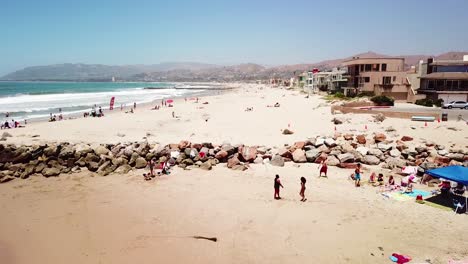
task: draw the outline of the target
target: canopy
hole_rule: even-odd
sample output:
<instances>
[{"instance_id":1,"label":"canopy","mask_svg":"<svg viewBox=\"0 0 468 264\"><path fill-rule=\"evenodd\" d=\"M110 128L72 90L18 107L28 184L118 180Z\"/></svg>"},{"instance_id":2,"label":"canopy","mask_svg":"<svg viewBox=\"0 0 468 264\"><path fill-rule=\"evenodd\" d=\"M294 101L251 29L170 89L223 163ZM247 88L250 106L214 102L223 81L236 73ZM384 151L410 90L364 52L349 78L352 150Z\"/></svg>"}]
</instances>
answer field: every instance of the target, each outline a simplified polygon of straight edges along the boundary
<instances>
[{"instance_id":1,"label":"canopy","mask_svg":"<svg viewBox=\"0 0 468 264\"><path fill-rule=\"evenodd\" d=\"M466 167L461 166L457 165L458 166L450 166L426 171L426 174L428 174L434 177L438 178L442 178L446 179L460 183L464 185L468 185L468 168Z\"/></svg>"}]
</instances>

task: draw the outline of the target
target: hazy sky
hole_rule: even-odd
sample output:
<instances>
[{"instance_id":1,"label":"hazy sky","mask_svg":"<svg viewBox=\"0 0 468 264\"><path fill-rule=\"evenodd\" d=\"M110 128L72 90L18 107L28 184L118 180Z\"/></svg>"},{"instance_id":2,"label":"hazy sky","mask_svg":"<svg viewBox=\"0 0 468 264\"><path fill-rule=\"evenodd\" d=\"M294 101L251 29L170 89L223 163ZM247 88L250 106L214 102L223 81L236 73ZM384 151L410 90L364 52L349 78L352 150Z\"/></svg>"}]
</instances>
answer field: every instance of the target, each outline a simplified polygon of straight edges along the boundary
<instances>
[{"instance_id":1,"label":"hazy sky","mask_svg":"<svg viewBox=\"0 0 468 264\"><path fill-rule=\"evenodd\" d=\"M337 0L331 1L295 0L233 0L229 1L213 0L170 0L164 1L146 0L0 0L0 75L28 66L73 62L109 64L148 64L169 61L192 61L225 64L252 62L268 65L311 62L348 56L369 50L391 55L416 54L437 54L452 50L468 50L468 0Z\"/></svg>"}]
</instances>

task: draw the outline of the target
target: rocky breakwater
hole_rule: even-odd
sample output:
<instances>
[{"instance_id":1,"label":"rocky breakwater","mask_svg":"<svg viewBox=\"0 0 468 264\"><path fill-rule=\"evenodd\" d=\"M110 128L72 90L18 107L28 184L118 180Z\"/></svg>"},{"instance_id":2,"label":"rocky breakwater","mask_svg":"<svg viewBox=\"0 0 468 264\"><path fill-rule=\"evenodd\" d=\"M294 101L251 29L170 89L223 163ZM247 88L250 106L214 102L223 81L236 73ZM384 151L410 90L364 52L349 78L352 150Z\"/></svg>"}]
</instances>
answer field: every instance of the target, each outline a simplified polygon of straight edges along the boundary
<instances>
[{"instance_id":1,"label":"rocky breakwater","mask_svg":"<svg viewBox=\"0 0 468 264\"><path fill-rule=\"evenodd\" d=\"M18 178L23 179L36 175L50 177L82 171L87 171L104 176L114 173L126 174L133 169L141 169L146 167L149 160L154 159L159 164L166 161L173 165L186 169L197 168L208 170L221 163L231 169L242 171L247 170L250 163L263 164L270 164L274 166L284 166L285 162L304 163L321 163L324 159L329 166L337 166L343 168L355 168L356 164L377 165L383 168L398 171L405 166L418 166L421 175L425 170L450 165L461 165L468 166L468 152L466 147L459 147L453 146L449 148L430 142L415 142L411 137L405 136L397 138L393 135L388 135L381 133L374 134L344 135L337 134L332 137L324 137L320 136L280 147L232 145L228 143L217 145L210 143L193 143L186 141L182 141L177 144L162 145L157 143L141 142L98 145L61 143L55 144L22 146L8 145L0 145L0 183L10 181Z\"/></svg>"}]
</instances>

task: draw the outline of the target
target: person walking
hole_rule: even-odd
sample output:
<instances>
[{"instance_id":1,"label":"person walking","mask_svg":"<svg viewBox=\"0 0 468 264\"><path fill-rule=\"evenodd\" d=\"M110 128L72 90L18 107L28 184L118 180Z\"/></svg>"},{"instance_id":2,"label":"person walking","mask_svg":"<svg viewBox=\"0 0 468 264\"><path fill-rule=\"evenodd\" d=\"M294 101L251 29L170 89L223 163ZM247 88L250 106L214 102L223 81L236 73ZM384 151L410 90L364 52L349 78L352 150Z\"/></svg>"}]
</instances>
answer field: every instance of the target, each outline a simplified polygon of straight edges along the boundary
<instances>
[{"instance_id":1,"label":"person walking","mask_svg":"<svg viewBox=\"0 0 468 264\"><path fill-rule=\"evenodd\" d=\"M280 194L280 187L283 188L284 188L280 181L279 176L280 175L276 174L274 182L274 191L275 189L274 195L274 199L281 199Z\"/></svg>"}]
</instances>

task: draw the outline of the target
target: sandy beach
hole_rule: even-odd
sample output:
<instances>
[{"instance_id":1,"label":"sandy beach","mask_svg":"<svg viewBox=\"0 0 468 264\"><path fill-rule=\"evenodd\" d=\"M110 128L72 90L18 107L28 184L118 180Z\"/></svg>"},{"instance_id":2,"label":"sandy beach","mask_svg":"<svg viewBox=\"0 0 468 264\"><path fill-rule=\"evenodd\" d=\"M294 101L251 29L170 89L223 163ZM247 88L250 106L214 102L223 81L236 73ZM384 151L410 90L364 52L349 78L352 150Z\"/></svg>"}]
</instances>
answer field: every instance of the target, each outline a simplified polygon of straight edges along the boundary
<instances>
[{"instance_id":1,"label":"sandy beach","mask_svg":"<svg viewBox=\"0 0 468 264\"><path fill-rule=\"evenodd\" d=\"M231 170L221 163L208 172L200 169L184 170L176 167L171 174L148 181L143 181L142 170L134 170L125 175L114 174L104 177L84 172L48 178L37 176L0 185L0 255L1 263L299 263L390 263L389 257L393 252L411 256L414 263L447 263L450 259L468 261L468 216L409 201L398 201L384 198L376 188L364 184L357 189L347 177L353 170L329 167L329 178L318 178L318 164L288 162L285 167L274 167L269 164L251 164L249 169L243 172ZM81 142L98 144L145 140L167 144L182 141L224 143L277 147L322 135L330 136L335 133L370 134L393 127L392 141L403 136L415 137L413 144L426 140L449 147L467 148L467 126L463 122L419 123L403 119L388 119L376 124L371 115L346 114L337 115L350 121L334 126L329 104L319 96L306 97L302 92L253 84L246 84L237 90L200 98L199 103L178 99L173 107L150 111L151 106L137 107L135 114L114 113L102 118L83 118L50 123L46 122L30 124L25 128L8 130L12 135L3 144L38 144L52 142ZM273 178L279 173L285 188L280 191L284 199L278 201L273 199ZM307 178L306 203L299 202L299 179L302 175ZM366 166L363 179L368 179L370 171L385 171L375 167ZM216 237L218 242L196 239L192 236ZM285 128L295 131L291 136L281 134ZM266 107L278 102L281 107ZM253 106L253 112L244 110ZM172 117L173 110L177 118Z\"/></svg>"}]
</instances>

